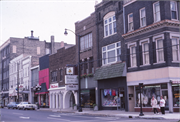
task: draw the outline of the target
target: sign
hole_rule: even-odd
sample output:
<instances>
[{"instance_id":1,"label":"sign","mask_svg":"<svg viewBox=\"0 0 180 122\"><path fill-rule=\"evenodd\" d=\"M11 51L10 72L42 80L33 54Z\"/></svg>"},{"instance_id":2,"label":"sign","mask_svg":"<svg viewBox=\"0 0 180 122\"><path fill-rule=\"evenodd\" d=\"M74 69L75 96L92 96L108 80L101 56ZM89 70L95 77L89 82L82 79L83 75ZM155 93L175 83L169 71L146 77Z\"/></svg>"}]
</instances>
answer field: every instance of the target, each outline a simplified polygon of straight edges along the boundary
<instances>
[{"instance_id":1,"label":"sign","mask_svg":"<svg viewBox=\"0 0 180 122\"><path fill-rule=\"evenodd\" d=\"M50 88L58 88L58 83L54 83L56 84L50 84Z\"/></svg>"},{"instance_id":2,"label":"sign","mask_svg":"<svg viewBox=\"0 0 180 122\"><path fill-rule=\"evenodd\" d=\"M78 85L65 85L65 90L78 90Z\"/></svg>"},{"instance_id":3,"label":"sign","mask_svg":"<svg viewBox=\"0 0 180 122\"><path fill-rule=\"evenodd\" d=\"M65 75L65 84L78 84L78 82L77 75Z\"/></svg>"},{"instance_id":4,"label":"sign","mask_svg":"<svg viewBox=\"0 0 180 122\"><path fill-rule=\"evenodd\" d=\"M180 84L180 80L171 80L172 84Z\"/></svg>"},{"instance_id":5,"label":"sign","mask_svg":"<svg viewBox=\"0 0 180 122\"><path fill-rule=\"evenodd\" d=\"M119 94L120 97L123 97L123 94Z\"/></svg>"},{"instance_id":6,"label":"sign","mask_svg":"<svg viewBox=\"0 0 180 122\"><path fill-rule=\"evenodd\" d=\"M66 74L69 75L73 75L74 71L73 73L74 68L72 67L66 67Z\"/></svg>"},{"instance_id":7,"label":"sign","mask_svg":"<svg viewBox=\"0 0 180 122\"><path fill-rule=\"evenodd\" d=\"M23 84L19 85L19 91L22 91L23 89L23 85L21 85Z\"/></svg>"}]
</instances>

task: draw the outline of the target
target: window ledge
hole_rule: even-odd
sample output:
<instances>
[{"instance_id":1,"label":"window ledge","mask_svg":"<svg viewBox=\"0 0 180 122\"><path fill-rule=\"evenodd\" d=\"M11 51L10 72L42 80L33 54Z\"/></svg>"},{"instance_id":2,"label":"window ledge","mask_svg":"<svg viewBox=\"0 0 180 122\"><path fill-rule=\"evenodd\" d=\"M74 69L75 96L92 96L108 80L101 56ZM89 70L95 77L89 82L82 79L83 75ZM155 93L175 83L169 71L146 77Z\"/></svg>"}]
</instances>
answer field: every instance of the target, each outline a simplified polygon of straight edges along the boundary
<instances>
[{"instance_id":1,"label":"window ledge","mask_svg":"<svg viewBox=\"0 0 180 122\"><path fill-rule=\"evenodd\" d=\"M180 61L172 61L172 63L180 63Z\"/></svg>"},{"instance_id":2,"label":"window ledge","mask_svg":"<svg viewBox=\"0 0 180 122\"><path fill-rule=\"evenodd\" d=\"M92 49L92 47L88 48L87 48L81 51L80 52L80 53L88 51Z\"/></svg>"},{"instance_id":3,"label":"window ledge","mask_svg":"<svg viewBox=\"0 0 180 122\"><path fill-rule=\"evenodd\" d=\"M104 38L104 39L114 35L118 33L117 32L115 33L114 33L105 37Z\"/></svg>"},{"instance_id":4,"label":"window ledge","mask_svg":"<svg viewBox=\"0 0 180 122\"><path fill-rule=\"evenodd\" d=\"M180 21L177 19L170 19L174 21Z\"/></svg>"},{"instance_id":5,"label":"window ledge","mask_svg":"<svg viewBox=\"0 0 180 122\"><path fill-rule=\"evenodd\" d=\"M128 67L128 69L138 68L136 67L138 66L134 67Z\"/></svg>"},{"instance_id":6,"label":"window ledge","mask_svg":"<svg viewBox=\"0 0 180 122\"><path fill-rule=\"evenodd\" d=\"M140 67L150 66L152 64L146 64L144 65L140 65Z\"/></svg>"},{"instance_id":7,"label":"window ledge","mask_svg":"<svg viewBox=\"0 0 180 122\"><path fill-rule=\"evenodd\" d=\"M167 62L164 61L156 63L153 63L153 65L165 63Z\"/></svg>"}]
</instances>

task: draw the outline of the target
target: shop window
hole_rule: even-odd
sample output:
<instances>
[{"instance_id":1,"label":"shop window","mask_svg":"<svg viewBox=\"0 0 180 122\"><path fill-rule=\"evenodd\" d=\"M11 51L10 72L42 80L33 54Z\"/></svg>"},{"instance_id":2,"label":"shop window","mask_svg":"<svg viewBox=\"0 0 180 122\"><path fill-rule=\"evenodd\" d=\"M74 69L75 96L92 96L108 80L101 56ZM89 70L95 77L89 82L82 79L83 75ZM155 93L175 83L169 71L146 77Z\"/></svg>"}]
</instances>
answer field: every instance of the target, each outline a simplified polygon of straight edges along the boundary
<instances>
[{"instance_id":1,"label":"shop window","mask_svg":"<svg viewBox=\"0 0 180 122\"><path fill-rule=\"evenodd\" d=\"M142 90L141 96L141 100L143 107L151 107L151 100L153 95L159 103L160 99L160 85L155 85L153 86L144 86ZM136 88L136 107L140 107L140 90L138 85Z\"/></svg>"},{"instance_id":2,"label":"shop window","mask_svg":"<svg viewBox=\"0 0 180 122\"><path fill-rule=\"evenodd\" d=\"M125 97L124 90L119 88L115 88L117 89L102 89L101 92L101 102L103 103L101 103L103 107L116 107L118 106L122 108L125 108Z\"/></svg>"},{"instance_id":3,"label":"shop window","mask_svg":"<svg viewBox=\"0 0 180 122\"><path fill-rule=\"evenodd\" d=\"M175 85L172 87L173 93L173 106L176 107L180 107L180 86L179 85Z\"/></svg>"},{"instance_id":4,"label":"shop window","mask_svg":"<svg viewBox=\"0 0 180 122\"><path fill-rule=\"evenodd\" d=\"M93 104L95 104L95 89L92 89L88 90L81 90L81 106L84 108L93 108Z\"/></svg>"}]
</instances>

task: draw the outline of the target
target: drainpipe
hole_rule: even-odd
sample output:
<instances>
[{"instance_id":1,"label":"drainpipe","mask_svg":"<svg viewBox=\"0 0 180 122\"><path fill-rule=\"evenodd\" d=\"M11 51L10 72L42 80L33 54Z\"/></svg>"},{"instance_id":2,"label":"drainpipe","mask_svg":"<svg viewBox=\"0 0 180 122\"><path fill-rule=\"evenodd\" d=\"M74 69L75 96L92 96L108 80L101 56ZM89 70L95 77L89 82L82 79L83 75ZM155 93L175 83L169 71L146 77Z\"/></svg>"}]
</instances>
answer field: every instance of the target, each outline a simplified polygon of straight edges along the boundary
<instances>
[{"instance_id":1,"label":"drainpipe","mask_svg":"<svg viewBox=\"0 0 180 122\"><path fill-rule=\"evenodd\" d=\"M126 33L126 29L125 26L126 28L125 23L125 10L123 5L123 20L124 30L124 34Z\"/></svg>"}]
</instances>

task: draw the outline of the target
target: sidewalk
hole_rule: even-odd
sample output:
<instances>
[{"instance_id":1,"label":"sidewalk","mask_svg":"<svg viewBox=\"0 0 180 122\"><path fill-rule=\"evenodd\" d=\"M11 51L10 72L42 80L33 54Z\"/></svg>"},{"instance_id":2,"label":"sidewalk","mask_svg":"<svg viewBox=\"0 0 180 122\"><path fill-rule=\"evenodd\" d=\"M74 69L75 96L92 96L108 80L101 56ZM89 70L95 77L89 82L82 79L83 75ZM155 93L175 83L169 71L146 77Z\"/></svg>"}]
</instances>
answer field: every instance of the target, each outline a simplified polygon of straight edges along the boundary
<instances>
[{"instance_id":1,"label":"sidewalk","mask_svg":"<svg viewBox=\"0 0 180 122\"><path fill-rule=\"evenodd\" d=\"M165 115L162 115L160 112L158 115L154 115L154 113L152 112L143 112L144 116L139 116L139 112L129 112L117 110L101 110L97 111L89 110L83 110L83 112L78 112L77 110L69 109L55 109L43 108L39 108L41 109L37 109L37 111L50 111L54 112L69 113L73 113L79 115L84 115L101 116L117 117L128 118L134 118L151 119L171 119L180 120L180 113L177 112L171 113L166 112Z\"/></svg>"}]
</instances>

